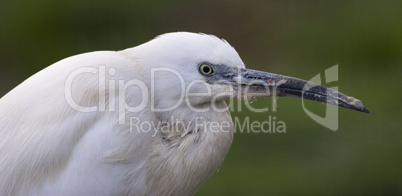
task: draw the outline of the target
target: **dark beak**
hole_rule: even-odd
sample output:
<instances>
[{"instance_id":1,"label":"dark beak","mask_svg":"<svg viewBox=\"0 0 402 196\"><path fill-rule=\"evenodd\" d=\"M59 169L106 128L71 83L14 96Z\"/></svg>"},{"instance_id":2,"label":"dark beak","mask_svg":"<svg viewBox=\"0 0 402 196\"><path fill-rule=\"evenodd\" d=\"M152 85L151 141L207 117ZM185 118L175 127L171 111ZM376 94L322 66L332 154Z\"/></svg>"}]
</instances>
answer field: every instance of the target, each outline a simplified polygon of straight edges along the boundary
<instances>
[{"instance_id":1,"label":"dark beak","mask_svg":"<svg viewBox=\"0 0 402 196\"><path fill-rule=\"evenodd\" d=\"M249 69L240 68L236 69L232 69L228 72L224 73L219 78L228 81L233 85L234 90L238 91L243 96L259 97L276 96L288 96L311 100L342 107L362 112L369 113L369 111L365 108L360 100L346 95L339 92L314 83L300 79L276 74L253 70Z\"/></svg>"}]
</instances>

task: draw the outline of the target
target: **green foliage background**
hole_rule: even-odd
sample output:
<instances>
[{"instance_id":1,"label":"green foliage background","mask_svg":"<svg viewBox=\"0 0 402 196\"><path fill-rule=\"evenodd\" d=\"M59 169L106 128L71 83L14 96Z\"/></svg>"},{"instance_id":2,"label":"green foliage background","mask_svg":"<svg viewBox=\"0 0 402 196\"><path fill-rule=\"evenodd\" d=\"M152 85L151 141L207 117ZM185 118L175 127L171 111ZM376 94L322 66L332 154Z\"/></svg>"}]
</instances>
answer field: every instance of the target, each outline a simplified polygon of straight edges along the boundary
<instances>
[{"instance_id":1,"label":"green foliage background","mask_svg":"<svg viewBox=\"0 0 402 196\"><path fill-rule=\"evenodd\" d=\"M250 121L266 121L271 116L286 123L286 133L236 133L234 143L219 171L210 178L196 195L298 195L391 194L402 195L402 168L401 117L402 35L402 1L393 0L375 1L298 1L280 0L260 1L255 0L153 1L134 0L98 1L85 0L77 1L56 1L0 0L0 96L5 94L28 77L51 64L66 57L85 52L101 50L120 50L143 43L162 33L177 31L203 32L224 38L236 48L247 67L301 78L308 79L339 63L339 81L327 85L338 86L341 92L361 99L372 114L366 114L344 109L339 110L339 131L333 132L311 120L303 110L300 99L280 98L277 103L279 110L256 114L246 110L232 112L233 116L242 119L250 116ZM306 106L317 113L325 114L325 105L309 101ZM272 103L271 98L257 100L251 105L260 107Z\"/></svg>"}]
</instances>

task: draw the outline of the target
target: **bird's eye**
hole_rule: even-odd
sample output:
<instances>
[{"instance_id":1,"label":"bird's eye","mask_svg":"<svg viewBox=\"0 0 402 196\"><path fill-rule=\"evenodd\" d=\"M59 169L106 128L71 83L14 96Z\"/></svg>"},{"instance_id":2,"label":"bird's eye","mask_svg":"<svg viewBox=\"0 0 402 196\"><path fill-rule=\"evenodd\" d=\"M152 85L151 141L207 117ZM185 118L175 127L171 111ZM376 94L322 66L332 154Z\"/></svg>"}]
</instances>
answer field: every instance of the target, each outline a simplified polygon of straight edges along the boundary
<instances>
[{"instance_id":1,"label":"bird's eye","mask_svg":"<svg viewBox=\"0 0 402 196\"><path fill-rule=\"evenodd\" d=\"M204 63L200 65L199 68L200 73L207 76L208 75L210 75L214 73L214 71L211 65L207 64L208 63Z\"/></svg>"}]
</instances>

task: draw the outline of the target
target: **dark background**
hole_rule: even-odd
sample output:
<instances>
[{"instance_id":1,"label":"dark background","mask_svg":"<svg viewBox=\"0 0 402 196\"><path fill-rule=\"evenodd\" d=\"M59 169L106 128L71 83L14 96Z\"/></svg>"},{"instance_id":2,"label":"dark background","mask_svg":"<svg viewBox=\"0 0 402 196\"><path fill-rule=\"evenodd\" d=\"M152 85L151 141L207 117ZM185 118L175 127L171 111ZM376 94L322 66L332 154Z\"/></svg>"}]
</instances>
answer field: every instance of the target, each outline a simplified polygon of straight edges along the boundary
<instances>
[{"instance_id":1,"label":"dark background","mask_svg":"<svg viewBox=\"0 0 402 196\"><path fill-rule=\"evenodd\" d=\"M402 48L402 1L393 0L377 1L252 1L231 0L215 1L211 0L197 1L92 1L88 0L74 1L55 1L1 0L0 8L0 96L5 94L28 77L51 64L66 57L85 52L101 50L120 50L141 44L162 33L179 31L203 32L224 38L236 48L247 67L306 79L310 79L333 65L339 64L339 81L328 86L338 86L341 92L361 99L372 114L366 114L344 109L339 109L339 130L335 132L329 130L313 121L303 110L300 99L280 98L277 103L278 110L258 114L248 111L232 112L233 117L244 119L249 116L251 121L266 121L271 116L286 123L286 133L236 133L233 145L220 169L202 187L196 195L222 195L337 194L402 194L402 181L401 104ZM307 102L307 107L316 113L325 114L325 105L314 102ZM272 98L255 101L254 106L272 105Z\"/></svg>"}]
</instances>

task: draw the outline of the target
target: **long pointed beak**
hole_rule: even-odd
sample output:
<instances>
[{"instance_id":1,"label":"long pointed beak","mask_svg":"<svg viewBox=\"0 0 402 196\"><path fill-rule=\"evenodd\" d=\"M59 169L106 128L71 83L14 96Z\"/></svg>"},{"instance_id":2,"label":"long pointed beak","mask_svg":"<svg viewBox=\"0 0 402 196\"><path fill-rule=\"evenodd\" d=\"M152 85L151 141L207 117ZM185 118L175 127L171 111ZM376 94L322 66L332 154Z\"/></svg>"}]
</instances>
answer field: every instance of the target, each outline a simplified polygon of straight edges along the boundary
<instances>
[{"instance_id":1,"label":"long pointed beak","mask_svg":"<svg viewBox=\"0 0 402 196\"><path fill-rule=\"evenodd\" d=\"M236 75L233 71L231 73L223 74L221 79L229 80L234 85L234 89L242 95L259 97L264 96L283 96L296 97L325 103L330 105L334 105L358 111L368 113L370 112L365 108L360 100L346 95L339 92L311 82L296 78L270 73L248 69L239 68Z\"/></svg>"}]
</instances>

